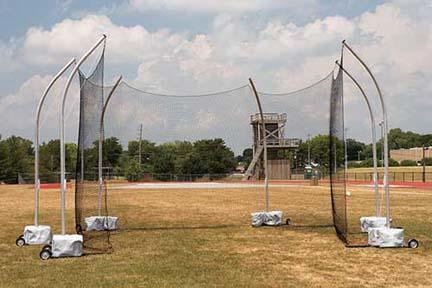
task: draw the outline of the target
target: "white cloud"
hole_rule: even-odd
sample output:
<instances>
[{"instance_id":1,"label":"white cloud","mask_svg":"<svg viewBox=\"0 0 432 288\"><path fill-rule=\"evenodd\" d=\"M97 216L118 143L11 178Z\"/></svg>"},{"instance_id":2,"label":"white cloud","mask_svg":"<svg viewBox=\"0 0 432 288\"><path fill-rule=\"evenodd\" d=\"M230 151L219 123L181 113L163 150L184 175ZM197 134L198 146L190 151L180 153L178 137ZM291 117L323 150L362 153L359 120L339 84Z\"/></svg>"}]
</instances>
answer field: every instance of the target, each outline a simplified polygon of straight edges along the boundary
<instances>
[{"instance_id":1,"label":"white cloud","mask_svg":"<svg viewBox=\"0 0 432 288\"><path fill-rule=\"evenodd\" d=\"M244 12L268 10L275 10L290 7L294 7L301 3L304 5L310 4L317 1L295 1L273 0L238 0L234 1L230 0L208 1L196 0L129 0L130 9L136 9L141 11L156 10L183 10L188 11L211 12Z\"/></svg>"},{"instance_id":2,"label":"white cloud","mask_svg":"<svg viewBox=\"0 0 432 288\"><path fill-rule=\"evenodd\" d=\"M333 68L333 61L339 57L341 40L346 39L371 67L383 88L389 107L392 126L425 132L429 129L427 124L417 118L420 111L423 115L432 108L429 98L432 93L432 62L428 61L432 47L432 21L425 11L431 11L432 7L425 5L427 1L416 8L400 2L382 4L375 10L352 19L336 16L317 19L303 25L298 25L282 19L271 19L264 26L255 25L254 20L229 13L221 13L214 18L210 31L206 34L190 35L186 33L175 33L166 29L160 29L152 32L141 26L124 26L114 23L107 16L89 15L77 20L65 19L47 30L37 26L28 30L20 46L5 44L0 45L0 53L10 68L14 65L25 67L30 64L36 67L51 65L60 66L72 56L80 55L93 44L102 33L108 34L106 57L106 62L111 74L128 74L134 77L128 81L139 87L158 92L171 92L176 91L180 94L213 91L239 86L247 83L247 78L252 77L261 91L277 92L298 89L322 78ZM200 1L143 1L131 1L136 9L162 9L168 5L172 9L193 9L203 11L239 11L243 9L266 9L279 5L281 1L220 1L216 2ZM349 125L355 126L354 120L365 112L354 105L364 105L363 100L348 85L346 103L354 106ZM375 96L368 79L353 58L346 54L346 67L364 83L371 96ZM13 111L16 100L12 94L0 98L4 111ZM27 82L13 94L25 100L23 89ZM353 127L351 132L365 138L369 137ZM42 79L34 78L31 82L36 85ZM0 117L13 117L13 112Z\"/></svg>"}]
</instances>

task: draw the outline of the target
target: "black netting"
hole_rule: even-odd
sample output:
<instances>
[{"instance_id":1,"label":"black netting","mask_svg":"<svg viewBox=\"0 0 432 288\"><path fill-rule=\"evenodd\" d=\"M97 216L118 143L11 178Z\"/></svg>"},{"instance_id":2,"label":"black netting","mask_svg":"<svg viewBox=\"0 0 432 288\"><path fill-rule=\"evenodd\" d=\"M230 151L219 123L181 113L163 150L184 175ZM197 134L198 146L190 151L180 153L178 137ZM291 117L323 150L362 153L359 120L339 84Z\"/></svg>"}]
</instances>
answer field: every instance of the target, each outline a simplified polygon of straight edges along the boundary
<instances>
[{"instance_id":1,"label":"black netting","mask_svg":"<svg viewBox=\"0 0 432 288\"><path fill-rule=\"evenodd\" d=\"M80 70L79 76L80 88L80 105L79 126L78 147L76 171L75 205L76 229L78 233L84 235L84 246L87 253L104 252L110 249L109 235L109 231L104 230L100 231L88 231L88 220L92 217L104 217L108 215L106 194L106 190L101 180L98 175L99 159L99 141L103 141L103 134L100 130L100 120L105 97L104 92L109 91L109 87L104 87L104 54L103 52L93 73L87 78Z\"/></svg>"},{"instance_id":2,"label":"black netting","mask_svg":"<svg viewBox=\"0 0 432 288\"><path fill-rule=\"evenodd\" d=\"M340 69L335 80L332 80L331 98L330 105L330 138L329 147L330 153L329 157L330 171L330 183L333 220L337 235L344 243L348 243L348 232L346 194L345 163L345 145L344 114L343 81L343 73Z\"/></svg>"},{"instance_id":3,"label":"black netting","mask_svg":"<svg viewBox=\"0 0 432 288\"><path fill-rule=\"evenodd\" d=\"M227 91L202 95L165 95L138 90L122 81L112 95L105 111L104 122L105 140L107 144L104 150L104 177L107 183L110 215L119 217L119 229L126 229L180 227L215 227L223 225L250 225L250 213L263 210L265 201L263 185L263 181L256 179L244 180L240 170L247 166L251 159L244 150L252 147L251 115L257 114L257 103L248 85Z\"/></svg>"},{"instance_id":4,"label":"black netting","mask_svg":"<svg viewBox=\"0 0 432 288\"><path fill-rule=\"evenodd\" d=\"M330 98L333 72L306 88L284 93L259 93L265 115L264 116L266 122L269 170L270 186L270 193L274 209L282 210L291 220L292 227L309 227L313 229L320 227L332 227L329 176L329 152L327 148L329 140L328 129L330 105Z\"/></svg>"}]
</instances>

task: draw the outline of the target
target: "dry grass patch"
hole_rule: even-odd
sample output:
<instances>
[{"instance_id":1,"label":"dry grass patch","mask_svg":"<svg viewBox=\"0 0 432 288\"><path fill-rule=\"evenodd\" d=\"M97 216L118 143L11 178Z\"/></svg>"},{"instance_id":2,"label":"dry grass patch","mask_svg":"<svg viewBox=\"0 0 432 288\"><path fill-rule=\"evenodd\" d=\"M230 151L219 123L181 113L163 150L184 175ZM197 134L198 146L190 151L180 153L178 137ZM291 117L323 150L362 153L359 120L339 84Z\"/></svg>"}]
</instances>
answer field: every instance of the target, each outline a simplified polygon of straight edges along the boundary
<instances>
[{"instance_id":1,"label":"dry grass patch","mask_svg":"<svg viewBox=\"0 0 432 288\"><path fill-rule=\"evenodd\" d=\"M200 189L119 189L110 191L110 213L121 217L122 224L137 230L115 232L111 237L114 253L102 255L90 255L79 258L54 259L44 262L38 259L39 247L16 248L14 242L24 226L33 222L33 195L31 186L0 186L0 277L2 287L54 286L61 287L336 287L432 287L431 273L432 251L432 191L424 189L392 189L392 214L396 225L405 227L407 236L416 236L422 243L418 250L402 249L345 248L335 235L333 228L328 226L332 221L328 187L271 187L271 208L280 209L293 219L294 227L254 228L249 227L250 213L263 208L263 191L257 188ZM359 215L373 215L373 193L370 188L350 187L351 195L349 199L350 224L357 228ZM56 232L59 227L59 193L55 190L42 191L42 222L52 225ZM67 203L70 233L73 228L73 193L69 190Z\"/></svg>"}]
</instances>

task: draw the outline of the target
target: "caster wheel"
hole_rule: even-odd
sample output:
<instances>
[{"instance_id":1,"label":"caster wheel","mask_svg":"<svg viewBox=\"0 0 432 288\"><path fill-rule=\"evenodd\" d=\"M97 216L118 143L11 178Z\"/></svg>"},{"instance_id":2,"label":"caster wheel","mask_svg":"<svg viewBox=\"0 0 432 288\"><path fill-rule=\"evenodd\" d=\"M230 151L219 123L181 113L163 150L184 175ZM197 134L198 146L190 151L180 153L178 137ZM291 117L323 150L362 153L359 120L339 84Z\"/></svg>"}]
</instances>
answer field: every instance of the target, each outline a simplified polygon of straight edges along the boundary
<instances>
[{"instance_id":1,"label":"caster wheel","mask_svg":"<svg viewBox=\"0 0 432 288\"><path fill-rule=\"evenodd\" d=\"M286 225L291 225L292 223L292 222L291 218L287 218L286 221Z\"/></svg>"},{"instance_id":2,"label":"caster wheel","mask_svg":"<svg viewBox=\"0 0 432 288\"><path fill-rule=\"evenodd\" d=\"M47 259L51 258L52 254L50 250L46 249L45 249L41 251L39 255L41 260L49 260Z\"/></svg>"},{"instance_id":3,"label":"caster wheel","mask_svg":"<svg viewBox=\"0 0 432 288\"><path fill-rule=\"evenodd\" d=\"M77 224L76 226L76 230L77 234L82 234L82 228L80 224Z\"/></svg>"},{"instance_id":4,"label":"caster wheel","mask_svg":"<svg viewBox=\"0 0 432 288\"><path fill-rule=\"evenodd\" d=\"M42 249L43 250L49 250L51 252L52 247L50 246L52 245L46 244L48 245L44 245Z\"/></svg>"},{"instance_id":5,"label":"caster wheel","mask_svg":"<svg viewBox=\"0 0 432 288\"><path fill-rule=\"evenodd\" d=\"M25 245L25 241L23 237L21 235L20 237L16 239L16 245L19 247L23 247Z\"/></svg>"},{"instance_id":6,"label":"caster wheel","mask_svg":"<svg viewBox=\"0 0 432 288\"><path fill-rule=\"evenodd\" d=\"M414 249L418 248L419 246L419 242L415 239L410 239L408 242L408 247Z\"/></svg>"}]
</instances>

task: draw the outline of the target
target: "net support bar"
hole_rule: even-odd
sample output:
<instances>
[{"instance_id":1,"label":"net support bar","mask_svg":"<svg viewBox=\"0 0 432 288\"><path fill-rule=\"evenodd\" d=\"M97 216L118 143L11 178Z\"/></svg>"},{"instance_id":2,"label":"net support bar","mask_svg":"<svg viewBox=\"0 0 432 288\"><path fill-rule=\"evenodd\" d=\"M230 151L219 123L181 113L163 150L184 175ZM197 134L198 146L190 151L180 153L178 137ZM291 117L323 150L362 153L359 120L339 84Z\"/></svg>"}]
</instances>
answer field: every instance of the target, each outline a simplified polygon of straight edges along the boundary
<instances>
[{"instance_id":1,"label":"net support bar","mask_svg":"<svg viewBox=\"0 0 432 288\"><path fill-rule=\"evenodd\" d=\"M82 64L95 50L98 46L106 40L106 35L103 35L96 43L93 47L84 54L78 62L69 76L64 88L62 101L60 115L60 172L61 198L61 234L64 235L66 234L65 208L65 195L66 189L65 166L65 123L64 119L65 109L65 104L67 96L68 91L73 78Z\"/></svg>"},{"instance_id":2,"label":"net support bar","mask_svg":"<svg viewBox=\"0 0 432 288\"><path fill-rule=\"evenodd\" d=\"M265 121L261 104L255 85L251 78L249 78L249 81L254 95L257 102L258 109L260 114L263 134L263 151L264 165L265 187L265 207L266 211L269 211L269 200L268 179L268 168L267 149L267 145L266 130Z\"/></svg>"},{"instance_id":3,"label":"net support bar","mask_svg":"<svg viewBox=\"0 0 432 288\"><path fill-rule=\"evenodd\" d=\"M39 101L37 108L36 116L35 139L35 161L34 165L35 177L35 211L34 220L35 226L39 226L39 197L40 190L39 167L39 157L40 135L40 116L43 105L48 94L52 87L55 83L65 72L65 71L75 63L77 59L73 58L54 76L46 88L42 96Z\"/></svg>"},{"instance_id":4,"label":"net support bar","mask_svg":"<svg viewBox=\"0 0 432 288\"><path fill-rule=\"evenodd\" d=\"M102 210L103 194L103 167L102 169L103 163L103 152L104 130L104 117L106 109L113 94L116 89L120 83L122 79L122 76L120 76L115 83L115 84L108 95L103 107L101 114L99 124L100 122L99 132L98 155L98 177L99 181L98 188L98 213L100 217L101 215Z\"/></svg>"},{"instance_id":5,"label":"net support bar","mask_svg":"<svg viewBox=\"0 0 432 288\"><path fill-rule=\"evenodd\" d=\"M374 83L378 93L380 99L383 116L384 136L384 186L386 198L386 227L390 229L390 195L388 179L389 167L388 142L388 120L386 107L383 95L379 86L376 79L369 68L364 62L352 49L346 42L347 41L343 40L342 44L349 50L354 57L358 60L368 73Z\"/></svg>"},{"instance_id":6,"label":"net support bar","mask_svg":"<svg viewBox=\"0 0 432 288\"><path fill-rule=\"evenodd\" d=\"M355 78L337 61L336 60L336 65L354 82L356 86L360 91L367 105L369 111L371 124L372 141L373 163L373 177L375 196L375 200L376 216L379 217L381 213L380 212L380 201L378 185L377 168L377 162L376 139L376 129L375 120L370 102L364 90Z\"/></svg>"}]
</instances>

